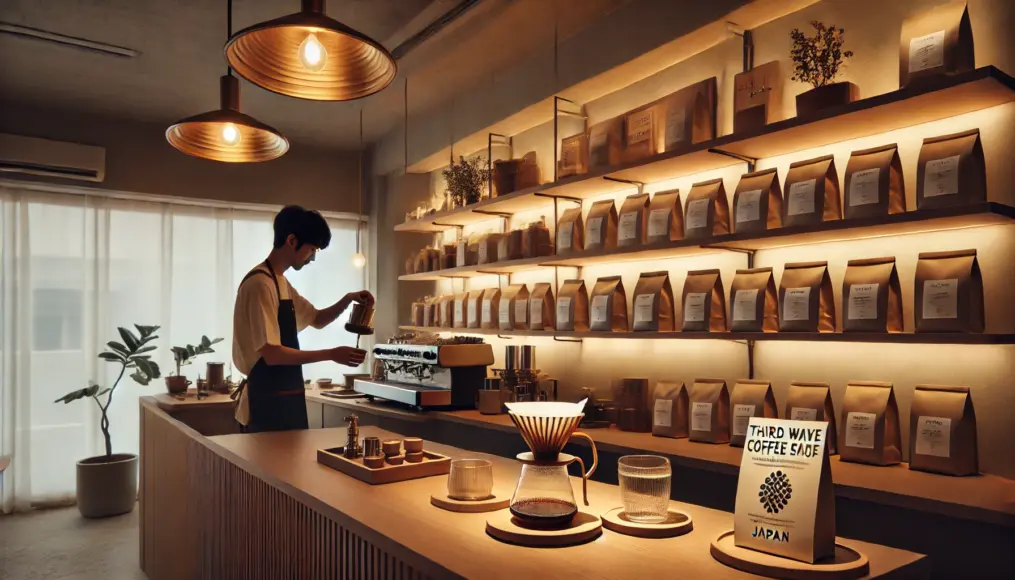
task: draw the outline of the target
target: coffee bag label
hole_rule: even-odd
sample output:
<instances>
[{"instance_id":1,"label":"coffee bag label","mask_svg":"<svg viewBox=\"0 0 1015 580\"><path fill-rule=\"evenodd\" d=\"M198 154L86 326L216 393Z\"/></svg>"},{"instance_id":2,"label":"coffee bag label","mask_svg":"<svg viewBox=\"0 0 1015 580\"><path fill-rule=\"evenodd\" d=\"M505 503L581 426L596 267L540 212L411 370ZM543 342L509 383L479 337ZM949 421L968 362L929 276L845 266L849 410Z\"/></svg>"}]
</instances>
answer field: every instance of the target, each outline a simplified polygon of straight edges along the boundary
<instances>
[{"instance_id":1,"label":"coffee bag label","mask_svg":"<svg viewBox=\"0 0 1015 580\"><path fill-rule=\"evenodd\" d=\"M924 319L957 319L958 279L945 279L943 280L924 280L922 313Z\"/></svg>"},{"instance_id":2,"label":"coffee bag label","mask_svg":"<svg viewBox=\"0 0 1015 580\"><path fill-rule=\"evenodd\" d=\"M474 321L478 320L478 311L477 313L478 305L478 300L474 300L470 298L468 302L468 322L471 323Z\"/></svg>"},{"instance_id":3,"label":"coffee bag label","mask_svg":"<svg viewBox=\"0 0 1015 580\"><path fill-rule=\"evenodd\" d=\"M558 322L562 324L568 324L571 320L571 304L572 300L571 297L559 297L557 303L557 310L556 317Z\"/></svg>"},{"instance_id":4,"label":"coffee bag label","mask_svg":"<svg viewBox=\"0 0 1015 580\"><path fill-rule=\"evenodd\" d=\"M463 301L459 300L456 300L454 306L454 321L462 321L464 317L463 309L464 309Z\"/></svg>"},{"instance_id":5,"label":"coffee bag label","mask_svg":"<svg viewBox=\"0 0 1015 580\"><path fill-rule=\"evenodd\" d=\"M653 425L660 427L672 427L672 414L673 400L667 399L656 399L654 406Z\"/></svg>"},{"instance_id":6,"label":"coffee bag label","mask_svg":"<svg viewBox=\"0 0 1015 580\"><path fill-rule=\"evenodd\" d=\"M602 240L604 217L600 216L589 220L588 225L588 234L586 243L591 244L603 244L605 240Z\"/></svg>"},{"instance_id":7,"label":"coffee bag label","mask_svg":"<svg viewBox=\"0 0 1015 580\"><path fill-rule=\"evenodd\" d=\"M605 295L598 295L593 297L591 306L592 316L592 322L597 323L606 322L609 317L608 305L609 303L609 297Z\"/></svg>"},{"instance_id":8,"label":"coffee bag label","mask_svg":"<svg viewBox=\"0 0 1015 580\"><path fill-rule=\"evenodd\" d=\"M488 258L488 245L486 241L479 243L478 258L481 263L489 261Z\"/></svg>"},{"instance_id":9,"label":"coffee bag label","mask_svg":"<svg viewBox=\"0 0 1015 580\"><path fill-rule=\"evenodd\" d=\"M923 194L924 198L945 195L957 194L959 190L959 167L960 155L955 155L946 158L931 160L926 163L925 170Z\"/></svg>"},{"instance_id":10,"label":"coffee bag label","mask_svg":"<svg viewBox=\"0 0 1015 580\"><path fill-rule=\"evenodd\" d=\"M950 458L950 440L951 418L924 416L918 416L917 423L915 449L915 453L921 455L927 455L946 458Z\"/></svg>"},{"instance_id":11,"label":"coffee bag label","mask_svg":"<svg viewBox=\"0 0 1015 580\"><path fill-rule=\"evenodd\" d=\"M652 237L667 236L669 229L669 222L668 218L670 213L669 209L657 209L651 211L649 215L647 233L648 237Z\"/></svg>"},{"instance_id":12,"label":"coffee bag label","mask_svg":"<svg viewBox=\"0 0 1015 580\"><path fill-rule=\"evenodd\" d=\"M944 52L945 30L940 30L929 34L911 39L909 51L909 72L913 73L943 66L944 60Z\"/></svg>"},{"instance_id":13,"label":"coffee bag label","mask_svg":"<svg viewBox=\"0 0 1015 580\"><path fill-rule=\"evenodd\" d=\"M530 300L530 321L531 325L538 326L542 324L542 306L543 302L542 298L534 298Z\"/></svg>"},{"instance_id":14,"label":"coffee bag label","mask_svg":"<svg viewBox=\"0 0 1015 580\"><path fill-rule=\"evenodd\" d=\"M688 201L686 210L685 225L686 229L695 229L707 227L708 221L707 222L708 212L712 200L707 198Z\"/></svg>"},{"instance_id":15,"label":"coffee bag label","mask_svg":"<svg viewBox=\"0 0 1015 580\"><path fill-rule=\"evenodd\" d=\"M736 210L736 223L742 223L760 220L760 203L763 190L758 190L754 190L742 192L736 196L737 201Z\"/></svg>"},{"instance_id":16,"label":"coffee bag label","mask_svg":"<svg viewBox=\"0 0 1015 580\"><path fill-rule=\"evenodd\" d=\"M487 322L492 320L492 299L484 299L482 307L482 321Z\"/></svg>"},{"instance_id":17,"label":"coffee bag label","mask_svg":"<svg viewBox=\"0 0 1015 580\"><path fill-rule=\"evenodd\" d=\"M792 407L790 411L790 420L796 420L813 421L817 419L817 409L810 408Z\"/></svg>"},{"instance_id":18,"label":"coffee bag label","mask_svg":"<svg viewBox=\"0 0 1015 580\"><path fill-rule=\"evenodd\" d=\"M705 319L705 306L707 293L687 293L684 306L684 320L688 322L703 322Z\"/></svg>"},{"instance_id":19,"label":"coffee bag label","mask_svg":"<svg viewBox=\"0 0 1015 580\"><path fill-rule=\"evenodd\" d=\"M711 431L712 403L702 402L693 402L691 405L691 431Z\"/></svg>"},{"instance_id":20,"label":"coffee bag label","mask_svg":"<svg viewBox=\"0 0 1015 580\"><path fill-rule=\"evenodd\" d=\"M502 299L499 304L498 321L505 321L509 320L511 310L510 306L512 301L506 299ZM526 303L522 302L521 303L524 307Z\"/></svg>"},{"instance_id":21,"label":"coffee bag label","mask_svg":"<svg viewBox=\"0 0 1015 580\"><path fill-rule=\"evenodd\" d=\"M671 150L674 146L683 142L686 140L686 113L683 107L674 107L668 111L665 130L665 144L667 150Z\"/></svg>"},{"instance_id":22,"label":"coffee bag label","mask_svg":"<svg viewBox=\"0 0 1015 580\"><path fill-rule=\"evenodd\" d=\"M575 168L578 164L579 146L568 143L564 143L561 148L561 166L567 168Z\"/></svg>"},{"instance_id":23,"label":"coffee bag label","mask_svg":"<svg viewBox=\"0 0 1015 580\"><path fill-rule=\"evenodd\" d=\"M526 318L526 314L529 307L528 302L521 300L515 300L515 322L525 322ZM540 307L540 316L537 316L537 319L541 317L541 308L542 302L540 299L539 303Z\"/></svg>"},{"instance_id":24,"label":"coffee bag label","mask_svg":"<svg viewBox=\"0 0 1015 580\"><path fill-rule=\"evenodd\" d=\"M752 321L756 320L757 314L757 309L756 307L758 295L758 289L741 289L736 291L734 300L733 311L733 319L736 321Z\"/></svg>"},{"instance_id":25,"label":"coffee bag label","mask_svg":"<svg viewBox=\"0 0 1015 580\"><path fill-rule=\"evenodd\" d=\"M874 168L860 171L853 172L849 192L849 200L850 207L878 203L879 195L879 186L880 168Z\"/></svg>"},{"instance_id":26,"label":"coffee bag label","mask_svg":"<svg viewBox=\"0 0 1015 580\"><path fill-rule=\"evenodd\" d=\"M746 436L750 419L754 416L755 409L755 405L745 404L738 404L733 406L732 434L735 436Z\"/></svg>"},{"instance_id":27,"label":"coffee bag label","mask_svg":"<svg viewBox=\"0 0 1015 580\"><path fill-rule=\"evenodd\" d=\"M636 296L634 300L634 322L636 323L652 321L655 312L654 307L654 294L642 294Z\"/></svg>"},{"instance_id":28,"label":"coffee bag label","mask_svg":"<svg viewBox=\"0 0 1015 580\"><path fill-rule=\"evenodd\" d=\"M877 415L873 413L853 412L847 413L845 444L848 447L873 449L875 445L875 426Z\"/></svg>"},{"instance_id":29,"label":"coffee bag label","mask_svg":"<svg viewBox=\"0 0 1015 580\"><path fill-rule=\"evenodd\" d=\"M618 230L618 239L622 241L631 240L635 239L637 231L637 221L639 216L639 212L627 212L620 215Z\"/></svg>"},{"instance_id":30,"label":"coffee bag label","mask_svg":"<svg viewBox=\"0 0 1015 580\"><path fill-rule=\"evenodd\" d=\"M789 188L787 198L787 215L791 216L814 213L815 209L815 199L816 179L794 182Z\"/></svg>"},{"instance_id":31,"label":"coffee bag label","mask_svg":"<svg viewBox=\"0 0 1015 580\"><path fill-rule=\"evenodd\" d=\"M569 249L572 245L572 241L574 222L570 221L560 225L560 228L558 232L558 249Z\"/></svg>"},{"instance_id":32,"label":"coffee bag label","mask_svg":"<svg viewBox=\"0 0 1015 580\"><path fill-rule=\"evenodd\" d=\"M788 321L805 321L809 319L811 287L804 287L800 288L786 288L783 299L783 320Z\"/></svg>"},{"instance_id":33,"label":"coffee bag label","mask_svg":"<svg viewBox=\"0 0 1015 580\"><path fill-rule=\"evenodd\" d=\"M866 320L877 319L878 309L878 283L870 284L854 284L850 286L847 311L849 320Z\"/></svg>"},{"instance_id":34,"label":"coffee bag label","mask_svg":"<svg viewBox=\"0 0 1015 580\"><path fill-rule=\"evenodd\" d=\"M627 117L627 145L630 146L651 140L652 135L652 128L653 112L650 108Z\"/></svg>"}]
</instances>

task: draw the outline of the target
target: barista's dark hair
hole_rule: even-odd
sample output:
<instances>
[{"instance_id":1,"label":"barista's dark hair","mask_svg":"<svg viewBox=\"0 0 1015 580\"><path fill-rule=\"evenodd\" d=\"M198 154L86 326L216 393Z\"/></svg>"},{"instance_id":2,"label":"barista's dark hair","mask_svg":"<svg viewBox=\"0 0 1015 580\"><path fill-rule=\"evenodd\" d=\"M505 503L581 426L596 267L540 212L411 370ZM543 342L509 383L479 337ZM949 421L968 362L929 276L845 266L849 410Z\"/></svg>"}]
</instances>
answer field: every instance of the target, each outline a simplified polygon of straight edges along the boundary
<instances>
[{"instance_id":1,"label":"barista's dark hair","mask_svg":"<svg viewBox=\"0 0 1015 580\"><path fill-rule=\"evenodd\" d=\"M322 249L327 248L331 240L331 231L325 219L319 212L294 205L289 205L280 210L273 220L274 238L273 246L277 249L284 245L289 235L294 235L298 241L297 250L305 244L310 244Z\"/></svg>"}]
</instances>

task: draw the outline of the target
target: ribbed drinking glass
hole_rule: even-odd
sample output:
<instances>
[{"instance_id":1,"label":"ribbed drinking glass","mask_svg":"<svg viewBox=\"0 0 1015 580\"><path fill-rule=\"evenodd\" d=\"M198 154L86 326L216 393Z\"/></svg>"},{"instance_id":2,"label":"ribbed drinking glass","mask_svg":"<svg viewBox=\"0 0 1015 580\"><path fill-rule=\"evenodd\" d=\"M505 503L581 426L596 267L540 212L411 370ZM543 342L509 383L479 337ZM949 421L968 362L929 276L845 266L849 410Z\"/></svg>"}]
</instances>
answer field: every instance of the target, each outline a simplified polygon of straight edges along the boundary
<instances>
[{"instance_id":1,"label":"ribbed drinking glass","mask_svg":"<svg viewBox=\"0 0 1015 580\"><path fill-rule=\"evenodd\" d=\"M659 523L666 520L670 496L671 482L671 465L665 457L649 455L631 455L622 457L618 460L618 471L624 514L630 520L641 523Z\"/></svg>"},{"instance_id":2,"label":"ribbed drinking glass","mask_svg":"<svg viewBox=\"0 0 1015 580\"><path fill-rule=\"evenodd\" d=\"M452 499L467 501L483 500L492 497L493 481L492 464L489 460L475 459L457 459L451 461L448 482L448 496Z\"/></svg>"}]
</instances>

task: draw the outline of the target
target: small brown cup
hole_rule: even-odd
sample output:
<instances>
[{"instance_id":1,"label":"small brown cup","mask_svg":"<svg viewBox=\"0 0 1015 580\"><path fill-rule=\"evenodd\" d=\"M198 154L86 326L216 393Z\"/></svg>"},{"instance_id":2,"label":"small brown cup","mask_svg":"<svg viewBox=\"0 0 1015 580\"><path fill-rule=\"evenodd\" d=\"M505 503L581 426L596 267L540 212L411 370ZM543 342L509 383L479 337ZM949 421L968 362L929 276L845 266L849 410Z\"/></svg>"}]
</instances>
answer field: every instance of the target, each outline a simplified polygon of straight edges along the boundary
<instances>
[{"instance_id":1,"label":"small brown cup","mask_svg":"<svg viewBox=\"0 0 1015 580\"><path fill-rule=\"evenodd\" d=\"M416 437L408 437L403 440L404 448L407 454L412 453L421 453L423 450L423 439Z\"/></svg>"},{"instance_id":2,"label":"small brown cup","mask_svg":"<svg viewBox=\"0 0 1015 580\"><path fill-rule=\"evenodd\" d=\"M423 454L420 450L420 452L407 452L405 455L405 460L410 463L418 463L422 462L423 458Z\"/></svg>"},{"instance_id":3,"label":"small brown cup","mask_svg":"<svg viewBox=\"0 0 1015 580\"><path fill-rule=\"evenodd\" d=\"M395 456L400 455L401 451L401 440L386 440L382 442L382 451L385 456Z\"/></svg>"},{"instance_id":4,"label":"small brown cup","mask_svg":"<svg viewBox=\"0 0 1015 580\"><path fill-rule=\"evenodd\" d=\"M379 456L368 456L363 458L364 465L369 468L374 469L380 468L384 466L384 458Z\"/></svg>"},{"instance_id":5,"label":"small brown cup","mask_svg":"<svg viewBox=\"0 0 1015 580\"><path fill-rule=\"evenodd\" d=\"M405 455L391 455L389 456L385 456L385 460L388 464L393 465L401 465L405 459Z\"/></svg>"}]
</instances>

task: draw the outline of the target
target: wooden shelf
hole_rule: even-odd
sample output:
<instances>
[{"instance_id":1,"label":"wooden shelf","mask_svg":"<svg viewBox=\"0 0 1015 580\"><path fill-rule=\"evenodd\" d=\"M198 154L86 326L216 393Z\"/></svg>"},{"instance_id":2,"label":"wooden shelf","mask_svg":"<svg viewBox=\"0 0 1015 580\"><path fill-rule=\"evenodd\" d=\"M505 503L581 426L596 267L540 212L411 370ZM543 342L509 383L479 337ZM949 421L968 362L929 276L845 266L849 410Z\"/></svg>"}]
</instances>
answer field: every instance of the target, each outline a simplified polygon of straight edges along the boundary
<instances>
[{"instance_id":1,"label":"wooden shelf","mask_svg":"<svg viewBox=\"0 0 1015 580\"><path fill-rule=\"evenodd\" d=\"M399 281L431 281L452 278L468 278L485 275L509 274L514 272L539 268L543 262L551 258L546 256L499 262L474 266L466 266L399 276Z\"/></svg>"},{"instance_id":2,"label":"wooden shelf","mask_svg":"<svg viewBox=\"0 0 1015 580\"><path fill-rule=\"evenodd\" d=\"M650 183L730 166L742 162L720 153L724 152L757 159L781 155L834 143L873 135L988 108L1015 100L1015 80L991 65L962 74L935 79L930 82L871 97L804 117L799 116L765 126L755 131L728 135L616 167L563 179L512 193L448 212L442 212L395 226L395 231L434 232L455 225L464 225L491 219L491 215L478 212L501 212L510 214L546 206L551 200L540 196L586 198L633 187L629 184L604 179L611 178Z\"/></svg>"}]
</instances>

